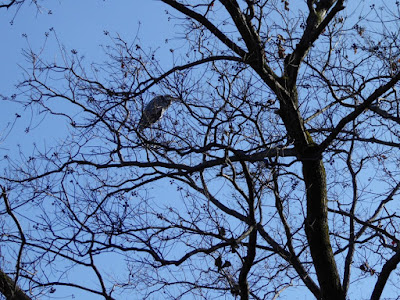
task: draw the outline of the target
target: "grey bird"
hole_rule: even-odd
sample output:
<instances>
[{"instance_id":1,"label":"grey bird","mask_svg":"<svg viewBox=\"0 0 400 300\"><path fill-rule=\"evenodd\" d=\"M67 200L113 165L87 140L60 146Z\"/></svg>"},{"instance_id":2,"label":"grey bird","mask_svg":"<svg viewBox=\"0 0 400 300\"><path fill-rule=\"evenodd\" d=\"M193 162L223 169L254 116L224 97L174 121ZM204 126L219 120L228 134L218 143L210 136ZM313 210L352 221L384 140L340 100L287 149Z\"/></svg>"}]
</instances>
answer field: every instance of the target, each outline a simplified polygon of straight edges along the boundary
<instances>
[{"instance_id":1,"label":"grey bird","mask_svg":"<svg viewBox=\"0 0 400 300\"><path fill-rule=\"evenodd\" d=\"M142 113L142 115L138 125L138 130L142 130L149 127L161 119L163 115L173 101L179 100L179 98L173 97L169 95L160 95L155 97L147 104Z\"/></svg>"}]
</instances>

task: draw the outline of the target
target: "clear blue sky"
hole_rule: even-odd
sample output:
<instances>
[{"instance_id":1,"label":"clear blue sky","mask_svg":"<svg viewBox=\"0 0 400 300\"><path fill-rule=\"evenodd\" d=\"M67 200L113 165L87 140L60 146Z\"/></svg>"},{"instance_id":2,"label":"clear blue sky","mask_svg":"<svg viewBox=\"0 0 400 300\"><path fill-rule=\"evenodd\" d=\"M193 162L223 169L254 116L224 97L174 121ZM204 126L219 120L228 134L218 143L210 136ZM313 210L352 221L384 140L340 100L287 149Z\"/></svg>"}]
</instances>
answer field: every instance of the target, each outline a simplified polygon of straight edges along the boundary
<instances>
[{"instance_id":1,"label":"clear blue sky","mask_svg":"<svg viewBox=\"0 0 400 300\"><path fill-rule=\"evenodd\" d=\"M173 23L167 21L165 10L171 10L159 1L151 0L90 0L80 0L52 1L39 1L44 7L41 13L37 13L35 6L24 6L14 18L15 10L0 10L0 40L2 45L0 49L0 95L9 96L15 92L15 85L21 77L23 67L28 67L22 54L22 49L29 47L38 52L45 40L45 33L53 27L61 43L68 49L76 49L80 55L85 55L87 62L97 61L101 62L105 59L103 51L100 46L109 43L109 38L104 35L104 29L113 35L117 33L128 41L132 41L139 29L142 47L161 47L159 51L161 60L165 54L165 59L170 59L170 54L164 39L173 37L175 28ZM30 127L31 112L23 110L18 106L0 101L0 158L5 154L12 156L16 154L16 145L19 144L28 151L34 141L39 144L50 143L60 138L65 128L62 123L53 123L53 120L41 122L30 134L25 134L25 128ZM51 55L58 55L58 49L53 37L45 50ZM309 299L310 294L299 293L287 298L294 299ZM23 117L19 118L11 134L7 135L10 126L15 120L15 112ZM79 297L79 293L74 292L76 299L84 299ZM93 296L85 299L100 299ZM47 14L50 9L53 14ZM9 23L13 19L13 26ZM37 122L35 118L34 128ZM24 38L25 33L28 38ZM363 293L362 288L359 293Z\"/></svg>"},{"instance_id":2,"label":"clear blue sky","mask_svg":"<svg viewBox=\"0 0 400 300\"><path fill-rule=\"evenodd\" d=\"M84 55L88 64L92 62L102 62L106 60L101 45L106 45L110 43L110 38L104 34L105 29L113 36L118 34L128 42L132 42L139 32L141 47L163 47L158 52L161 57L170 55L165 40L167 35L172 36L174 28L172 22L168 22L165 12L166 6L159 1L151 0L129 0L109 1L95 0L89 1L69 0L67 1L38 1L43 4L43 11L38 14L34 6L24 6L14 18L15 10L0 10L0 39L1 43L0 52L0 95L9 96L16 93L15 85L22 79L23 68L29 67L22 53L23 49L31 48L35 51L39 51L43 45L46 38L45 34L50 28L54 29L61 43L69 50L76 49L80 55ZM36 117L32 118L32 112L28 110L23 110L20 105L14 105L9 102L0 101L0 168L4 167L3 155L7 155L18 159L18 146L28 157L34 142L41 148L54 144L66 134L66 127L62 120L47 117L43 120ZM92 294L88 295L76 289L57 287L57 291L52 297L68 296L60 299L71 299L72 294L78 299L94 300L103 298ZM122 266L115 257L103 257L107 268L107 272L118 274L118 268ZM56 57L60 52L55 39L51 36L46 46L47 58ZM73 276L81 276L80 281L88 280L87 269L82 272L77 271ZM29 133L24 132L28 125L31 129ZM10 127L16 119L15 124L10 134ZM20 114L21 118L15 119L15 113ZM69 276L75 280L77 277ZM12 19L14 24L9 24ZM134 295L129 299L135 299ZM49 9L52 13L48 14Z\"/></svg>"},{"instance_id":3,"label":"clear blue sky","mask_svg":"<svg viewBox=\"0 0 400 300\"><path fill-rule=\"evenodd\" d=\"M169 54L165 40L166 36L171 36L174 29L172 22L168 22L165 12L166 6L159 1L151 0L130 0L108 1L96 0L88 1L71 0L67 1L39 1L44 6L39 14L33 5L24 5L15 16L15 10L0 10L0 40L2 45L0 49L0 95L9 96L15 93L15 85L22 77L23 68L29 67L21 51L30 47L35 51L39 51L46 40L45 34L50 28L54 29L61 43L69 50L76 49L80 55L85 55L87 63L96 62L102 62L106 59L100 45L107 45L111 40L103 34L106 29L112 35L118 34L125 39L132 42L137 33L139 33L142 45L154 48L160 46L165 48L158 51L159 55ZM29 146L33 140L40 143L45 135L47 139L52 137L57 138L57 132L64 127L50 126L45 122L35 131L31 130L29 135L24 132L29 125L32 129L37 125L38 119L31 123L31 111L25 111L19 106L1 101L0 106L0 150L9 149L17 143ZM49 59L59 57L59 51L55 40L50 34L50 38L46 45L46 52ZM9 125L15 121L15 112L23 117L18 119L13 131L7 138L7 144L3 140L8 132Z\"/></svg>"}]
</instances>

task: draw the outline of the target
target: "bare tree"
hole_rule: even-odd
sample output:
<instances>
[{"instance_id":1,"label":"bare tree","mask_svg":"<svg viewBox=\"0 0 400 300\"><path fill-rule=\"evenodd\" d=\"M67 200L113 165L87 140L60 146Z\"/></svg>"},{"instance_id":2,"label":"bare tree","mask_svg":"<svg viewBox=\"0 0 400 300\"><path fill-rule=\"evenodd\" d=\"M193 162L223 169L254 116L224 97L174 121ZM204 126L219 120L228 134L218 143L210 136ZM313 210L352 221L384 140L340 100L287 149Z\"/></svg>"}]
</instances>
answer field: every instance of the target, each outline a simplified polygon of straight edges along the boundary
<instances>
[{"instance_id":1,"label":"bare tree","mask_svg":"<svg viewBox=\"0 0 400 300\"><path fill-rule=\"evenodd\" d=\"M40 295L56 293L59 287L78 289L110 299L137 296L142 298L201 299L238 298L243 299L276 299L282 294L296 291L317 299L347 299L361 296L379 300L385 288L399 295L399 290L389 279L398 282L396 267L400 260L398 210L394 200L399 199L400 179L399 129L400 113L397 91L400 77L399 2L390 1L377 5L364 2L348 7L344 0L279 1L275 0L162 0L168 8L167 15L180 24L178 33L185 36L185 44L174 49L175 61L170 70L164 70L155 53L144 50L138 41L128 42L119 37L111 37L107 64L88 66L76 51L64 51L60 62L51 62L29 50L25 53L31 63L29 76L19 85L19 95L5 100L16 101L68 121L71 133L60 145L46 149L34 148L32 154L17 161L6 157L9 166L2 176L2 227L1 248L7 263L1 265L5 276L0 276L1 285L33 299ZM170 95L176 99L157 123L139 131L138 124L144 108L155 95ZM82 284L75 276L78 269L97 279L96 283ZM107 271L107 265L124 261L117 274Z\"/></svg>"}]
</instances>

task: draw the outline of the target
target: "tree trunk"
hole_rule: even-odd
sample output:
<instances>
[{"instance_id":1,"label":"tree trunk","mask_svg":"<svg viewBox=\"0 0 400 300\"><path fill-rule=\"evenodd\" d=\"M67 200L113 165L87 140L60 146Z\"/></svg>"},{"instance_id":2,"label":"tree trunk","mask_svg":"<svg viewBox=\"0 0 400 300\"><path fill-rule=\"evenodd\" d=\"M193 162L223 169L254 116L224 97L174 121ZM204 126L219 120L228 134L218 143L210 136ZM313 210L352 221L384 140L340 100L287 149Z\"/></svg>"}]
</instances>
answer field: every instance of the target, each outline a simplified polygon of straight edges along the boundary
<instances>
[{"instance_id":1,"label":"tree trunk","mask_svg":"<svg viewBox=\"0 0 400 300\"><path fill-rule=\"evenodd\" d=\"M10 278L7 274L0 270L0 293L4 295L5 296L7 300L31 300L31 298L26 295L18 286L19 285L15 285L14 280Z\"/></svg>"},{"instance_id":2,"label":"tree trunk","mask_svg":"<svg viewBox=\"0 0 400 300\"><path fill-rule=\"evenodd\" d=\"M322 295L322 299L326 300L330 299L335 300L346 299L342 287L330 241L327 213L327 199L326 176L324 166L322 160L317 157L318 153L318 146L310 146L307 157L303 160L303 174L307 192L307 215L305 229L311 253L321 290Z\"/></svg>"},{"instance_id":3,"label":"tree trunk","mask_svg":"<svg viewBox=\"0 0 400 300\"><path fill-rule=\"evenodd\" d=\"M304 126L304 122L300 114L298 104L298 95L296 86L293 86L290 90L278 90L277 94L280 98L281 107L279 113L286 127L288 134L293 140L299 158L302 162L303 168L303 175L306 189L307 205L307 215L305 225L305 229L316 273L320 285L322 300L345 300L345 294L341 284L340 277L337 268L330 241L327 208L327 195L326 176L319 146L314 141ZM281 86L290 86L288 81L284 81Z\"/></svg>"}]
</instances>

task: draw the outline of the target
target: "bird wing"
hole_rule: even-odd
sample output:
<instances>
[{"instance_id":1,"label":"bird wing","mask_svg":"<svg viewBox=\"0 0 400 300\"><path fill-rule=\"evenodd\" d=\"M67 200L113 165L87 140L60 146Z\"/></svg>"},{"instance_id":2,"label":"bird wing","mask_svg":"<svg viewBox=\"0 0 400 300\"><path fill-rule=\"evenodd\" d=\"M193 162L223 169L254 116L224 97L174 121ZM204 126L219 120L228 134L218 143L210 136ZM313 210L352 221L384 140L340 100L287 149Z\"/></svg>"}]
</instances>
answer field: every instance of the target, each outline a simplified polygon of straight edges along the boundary
<instances>
[{"instance_id":1,"label":"bird wing","mask_svg":"<svg viewBox=\"0 0 400 300\"><path fill-rule=\"evenodd\" d=\"M146 107L143 113L139 122L139 129L143 129L149 127L156 122L162 117L163 111L162 107L157 105L155 105L154 101L151 101Z\"/></svg>"}]
</instances>

